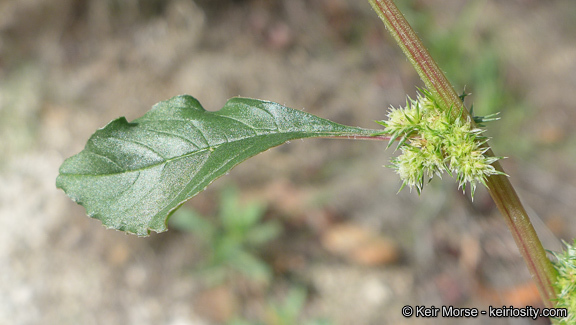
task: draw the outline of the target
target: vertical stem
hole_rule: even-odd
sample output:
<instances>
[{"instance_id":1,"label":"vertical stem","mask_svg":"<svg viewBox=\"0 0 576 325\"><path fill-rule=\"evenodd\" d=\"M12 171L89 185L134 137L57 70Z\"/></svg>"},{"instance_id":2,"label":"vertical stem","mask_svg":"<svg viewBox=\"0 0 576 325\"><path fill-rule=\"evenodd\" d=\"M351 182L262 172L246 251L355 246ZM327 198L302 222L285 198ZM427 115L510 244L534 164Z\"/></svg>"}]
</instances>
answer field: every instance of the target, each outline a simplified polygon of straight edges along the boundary
<instances>
[{"instance_id":1,"label":"vertical stem","mask_svg":"<svg viewBox=\"0 0 576 325\"><path fill-rule=\"evenodd\" d=\"M523 206L507 176L499 175L492 175L487 178L487 187L504 218L535 282L545 306L550 308L554 306L553 300L557 296L552 285L557 276L557 272L548 258ZM453 114L462 114L462 117L474 123L454 89L392 0L369 0L372 6L404 53L415 68L426 86L442 109L446 110L452 109ZM504 172L498 161L492 164L499 171ZM491 149L487 151L487 155L494 156Z\"/></svg>"},{"instance_id":2,"label":"vertical stem","mask_svg":"<svg viewBox=\"0 0 576 325\"><path fill-rule=\"evenodd\" d=\"M418 73L428 89L432 94L442 109L447 110L452 106L455 113L460 112L463 105L457 94L452 86L424 46L414 31L405 19L392 0L369 0L371 4L379 16L386 26L388 30Z\"/></svg>"},{"instance_id":3,"label":"vertical stem","mask_svg":"<svg viewBox=\"0 0 576 325\"><path fill-rule=\"evenodd\" d=\"M493 175L487 178L487 187L492 197L503 216L508 227L524 260L537 286L545 306L551 309L555 305L554 300L557 296L555 291L553 285L557 276L557 271L549 260L543 247L517 194L510 182L508 177L501 175ZM491 164L499 171L504 172L499 162ZM494 156L491 148L486 154Z\"/></svg>"}]
</instances>

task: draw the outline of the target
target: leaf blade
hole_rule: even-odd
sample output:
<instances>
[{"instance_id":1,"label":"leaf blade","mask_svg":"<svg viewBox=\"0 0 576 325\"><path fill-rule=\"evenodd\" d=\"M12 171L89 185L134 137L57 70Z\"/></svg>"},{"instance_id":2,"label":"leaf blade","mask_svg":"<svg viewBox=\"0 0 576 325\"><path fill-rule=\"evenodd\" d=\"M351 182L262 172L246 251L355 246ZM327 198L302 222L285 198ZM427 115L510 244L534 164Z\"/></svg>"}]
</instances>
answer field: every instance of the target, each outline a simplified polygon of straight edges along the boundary
<instances>
[{"instance_id":1,"label":"leaf blade","mask_svg":"<svg viewBox=\"0 0 576 325\"><path fill-rule=\"evenodd\" d=\"M166 230L166 220L182 204L239 163L259 153L291 140L302 138L365 135L375 134L375 130L344 126L301 111L291 109L272 102L242 98L233 98L218 112L207 112L194 97L183 95L159 103L143 116L131 122L122 117L115 120L93 134L81 152L65 160L55 183L73 200L84 206L89 216L101 220L105 226L142 236L149 235L150 231L161 232Z\"/></svg>"}]
</instances>

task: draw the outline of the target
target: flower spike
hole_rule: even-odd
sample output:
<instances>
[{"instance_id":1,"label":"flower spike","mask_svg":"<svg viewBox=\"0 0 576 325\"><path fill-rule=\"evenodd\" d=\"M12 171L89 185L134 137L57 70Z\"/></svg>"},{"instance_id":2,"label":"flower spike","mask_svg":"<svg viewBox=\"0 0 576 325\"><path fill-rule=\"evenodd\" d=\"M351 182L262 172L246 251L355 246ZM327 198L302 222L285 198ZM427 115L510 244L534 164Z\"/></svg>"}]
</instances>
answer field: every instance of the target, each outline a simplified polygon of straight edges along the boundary
<instances>
[{"instance_id":1,"label":"flower spike","mask_svg":"<svg viewBox=\"0 0 576 325\"><path fill-rule=\"evenodd\" d=\"M407 185L410 189L415 188L419 194L425 183L429 182L435 175L440 177L443 172L456 176L459 188L465 191L468 183L473 197L477 183L486 184L486 178L491 175L503 174L490 165L503 157L495 157L485 156L486 150L484 145L489 139L481 134L485 131L471 126L470 119L464 120L459 113L457 118L453 117L452 109L443 112L429 91L420 88L420 93L416 99L407 98L406 107L402 108L390 108L387 121L379 121L385 128L384 132L392 135L391 141L399 140L397 148L402 153L391 161L391 167L396 170L403 182L401 189ZM495 114L477 120L481 122L495 120Z\"/></svg>"}]
</instances>

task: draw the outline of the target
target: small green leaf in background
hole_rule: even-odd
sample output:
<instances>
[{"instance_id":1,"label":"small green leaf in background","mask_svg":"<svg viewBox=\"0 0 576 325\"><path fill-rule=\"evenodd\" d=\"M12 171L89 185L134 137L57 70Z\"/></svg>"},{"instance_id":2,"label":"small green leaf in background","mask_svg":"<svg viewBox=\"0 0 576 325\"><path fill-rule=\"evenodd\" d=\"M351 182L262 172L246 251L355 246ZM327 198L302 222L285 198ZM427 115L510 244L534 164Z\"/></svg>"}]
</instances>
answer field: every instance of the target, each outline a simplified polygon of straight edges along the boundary
<instances>
[{"instance_id":1,"label":"small green leaf in background","mask_svg":"<svg viewBox=\"0 0 576 325\"><path fill-rule=\"evenodd\" d=\"M105 226L141 236L149 235L150 231L161 232L166 230L166 219L182 204L239 163L257 154L294 139L314 137L367 137L380 131L345 126L271 102L244 98L233 98L218 112L207 112L194 97L183 95L159 103L143 116L129 123L123 116L111 122L91 136L83 151L65 160L61 167L56 183L71 199L85 207L88 215L101 221Z\"/></svg>"},{"instance_id":2,"label":"small green leaf in background","mask_svg":"<svg viewBox=\"0 0 576 325\"><path fill-rule=\"evenodd\" d=\"M306 321L303 321L302 318L308 297L308 293L305 288L297 286L291 287L282 301L273 301L269 303L266 312L266 320L264 323L268 325L289 325L294 324L317 325L331 325L332 323L329 319L317 318Z\"/></svg>"},{"instance_id":3,"label":"small green leaf in background","mask_svg":"<svg viewBox=\"0 0 576 325\"><path fill-rule=\"evenodd\" d=\"M304 314L308 297L307 289L297 285L292 285L281 300L276 297L270 297L268 302L264 309L263 319L260 321L251 321L239 318L234 319L225 324L228 325L291 325L295 324L314 325L331 325L334 323L328 319L322 318L316 318L305 320Z\"/></svg>"},{"instance_id":4,"label":"small green leaf in background","mask_svg":"<svg viewBox=\"0 0 576 325\"><path fill-rule=\"evenodd\" d=\"M282 302L270 303L267 316L267 323L277 325L286 325L299 323L299 319L306 301L307 295L306 289L298 287L291 288Z\"/></svg>"},{"instance_id":5,"label":"small green leaf in background","mask_svg":"<svg viewBox=\"0 0 576 325\"><path fill-rule=\"evenodd\" d=\"M204 259L198 267L199 274L207 285L216 286L221 284L240 275L247 279L259 284L268 284L272 278L272 268L257 256L259 251L282 233L282 225L276 220L263 221L266 208L264 204L258 201L241 202L239 193L235 187L228 187L221 191L218 215L210 218L202 216L190 209L184 208L176 211L170 219L170 226L180 230L191 232L200 239L200 247L204 253Z\"/></svg>"}]
</instances>

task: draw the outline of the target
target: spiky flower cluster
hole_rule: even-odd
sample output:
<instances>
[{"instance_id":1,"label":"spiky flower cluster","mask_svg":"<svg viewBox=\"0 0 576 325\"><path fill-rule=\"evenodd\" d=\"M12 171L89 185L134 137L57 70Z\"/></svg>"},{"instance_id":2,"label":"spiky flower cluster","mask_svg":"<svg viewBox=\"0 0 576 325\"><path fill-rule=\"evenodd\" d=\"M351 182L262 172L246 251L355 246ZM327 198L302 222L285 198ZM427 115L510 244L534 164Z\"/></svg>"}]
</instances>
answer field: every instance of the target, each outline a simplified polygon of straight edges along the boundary
<instances>
[{"instance_id":1,"label":"spiky flower cluster","mask_svg":"<svg viewBox=\"0 0 576 325\"><path fill-rule=\"evenodd\" d=\"M400 141L397 148L401 150L401 155L393 159L391 167L395 169L403 181L402 188L407 185L420 193L425 183L436 175L440 177L444 171L452 176L456 175L460 186L465 192L466 184L470 184L471 193L473 196L477 182L486 185L486 178L491 175L503 174L495 169L491 164L502 157L490 157L485 155L487 147L483 146L489 139L482 136L483 130L476 128L472 128L470 121L462 118L454 118L450 111L441 110L429 93L423 91L423 95L419 95L415 100L408 98L405 108L390 108L388 115L388 120L377 122L385 127L384 133L391 135L391 143L396 140Z\"/></svg>"},{"instance_id":2,"label":"spiky flower cluster","mask_svg":"<svg viewBox=\"0 0 576 325\"><path fill-rule=\"evenodd\" d=\"M563 252L554 254L557 260L554 265L558 272L558 276L554 285L555 289L558 294L555 308L566 308L568 313L566 317L555 319L553 323L565 325L572 324L576 324L576 239L573 246L566 243L565 242L566 248Z\"/></svg>"}]
</instances>

